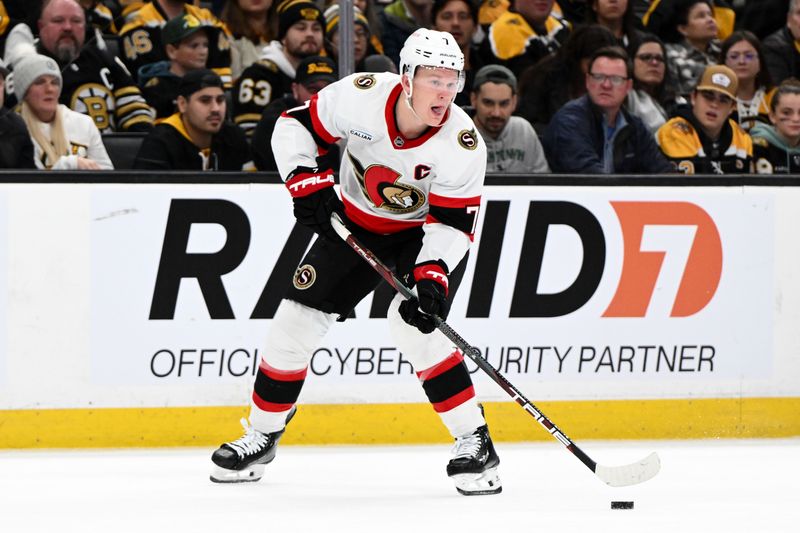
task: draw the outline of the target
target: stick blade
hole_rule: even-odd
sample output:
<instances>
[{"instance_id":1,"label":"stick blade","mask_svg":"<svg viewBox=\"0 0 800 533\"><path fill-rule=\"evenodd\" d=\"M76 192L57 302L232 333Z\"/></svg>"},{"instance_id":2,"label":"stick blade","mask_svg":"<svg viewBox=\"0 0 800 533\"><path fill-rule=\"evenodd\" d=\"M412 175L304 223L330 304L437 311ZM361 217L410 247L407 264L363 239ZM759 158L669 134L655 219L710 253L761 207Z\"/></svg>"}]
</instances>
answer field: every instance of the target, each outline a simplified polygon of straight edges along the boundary
<instances>
[{"instance_id":1,"label":"stick blade","mask_svg":"<svg viewBox=\"0 0 800 533\"><path fill-rule=\"evenodd\" d=\"M645 458L637 462L628 465L608 467L597 464L595 474L606 484L613 487L623 487L642 483L652 478L657 475L660 469L660 459L655 452Z\"/></svg>"}]
</instances>

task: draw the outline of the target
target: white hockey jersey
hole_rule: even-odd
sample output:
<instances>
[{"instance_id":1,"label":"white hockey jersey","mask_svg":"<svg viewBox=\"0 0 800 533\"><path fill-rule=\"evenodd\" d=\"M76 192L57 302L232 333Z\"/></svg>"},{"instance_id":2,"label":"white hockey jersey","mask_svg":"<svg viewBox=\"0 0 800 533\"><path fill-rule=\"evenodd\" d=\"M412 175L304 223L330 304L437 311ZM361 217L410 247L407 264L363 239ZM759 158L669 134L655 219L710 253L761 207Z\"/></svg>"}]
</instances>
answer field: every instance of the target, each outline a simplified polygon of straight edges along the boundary
<instances>
[{"instance_id":1,"label":"white hockey jersey","mask_svg":"<svg viewBox=\"0 0 800 533\"><path fill-rule=\"evenodd\" d=\"M425 235L418 262L443 260L449 269L453 269L467 251L476 225L486 167L486 148L471 119L459 107L451 105L444 125L429 130L417 139L405 139L397 128L394 110L399 99L404 97L398 75L389 73L356 73L326 87L303 106L288 111L278 120L272 139L272 146L279 172L286 181L296 173L321 167L316 158L325 154L329 146L341 139L347 140L339 171L341 195L347 217L360 226L375 233L387 234L422 225Z\"/></svg>"}]
</instances>

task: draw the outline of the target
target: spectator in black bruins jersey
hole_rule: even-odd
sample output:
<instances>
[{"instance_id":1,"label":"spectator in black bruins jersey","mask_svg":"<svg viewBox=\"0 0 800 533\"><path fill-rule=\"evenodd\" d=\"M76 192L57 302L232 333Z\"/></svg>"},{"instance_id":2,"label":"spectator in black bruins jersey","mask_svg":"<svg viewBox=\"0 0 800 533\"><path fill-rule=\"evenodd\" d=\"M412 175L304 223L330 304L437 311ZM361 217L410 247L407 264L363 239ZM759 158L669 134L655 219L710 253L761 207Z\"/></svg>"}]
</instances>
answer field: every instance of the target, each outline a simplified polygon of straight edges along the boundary
<instances>
[{"instance_id":1,"label":"spectator in black bruins jersey","mask_svg":"<svg viewBox=\"0 0 800 533\"><path fill-rule=\"evenodd\" d=\"M30 135L24 122L19 115L4 106L5 86L5 79L9 72L4 63L0 58L0 140L0 168L13 169L35 168L33 146Z\"/></svg>"},{"instance_id":2,"label":"spectator in black bruins jersey","mask_svg":"<svg viewBox=\"0 0 800 533\"><path fill-rule=\"evenodd\" d=\"M234 86L233 111L234 122L250 136L264 109L270 102L291 92L291 86L295 78L296 69L303 58L319 55L323 49L324 30L325 22L321 10L312 2L305 0L286 0L278 7L279 19L279 27L278 40L272 42L264 49L260 60L253 64L244 71Z\"/></svg>"},{"instance_id":3,"label":"spectator in black bruins jersey","mask_svg":"<svg viewBox=\"0 0 800 533\"><path fill-rule=\"evenodd\" d=\"M63 78L60 102L75 111L90 116L101 133L120 131L147 131L152 127L153 113L122 62L99 50L94 42L85 43L85 12L75 0L50 0L45 3L38 23L39 31L39 44L34 48L34 39L29 26L20 23L12 30L7 43L6 58L14 70L19 60L36 51L53 58L58 62Z\"/></svg>"},{"instance_id":4,"label":"spectator in black bruins jersey","mask_svg":"<svg viewBox=\"0 0 800 533\"><path fill-rule=\"evenodd\" d=\"M291 93L272 101L265 109L256 127L252 137L253 157L256 168L261 171L278 171L272 150L271 139L277 121L283 112L298 106L309 99L323 88L338 80L338 75L336 65L330 57L312 56L303 60L298 66L295 80L291 87ZM340 153L338 145L334 144L330 147L328 159L333 165L338 164Z\"/></svg>"},{"instance_id":5,"label":"spectator in black bruins jersey","mask_svg":"<svg viewBox=\"0 0 800 533\"><path fill-rule=\"evenodd\" d=\"M755 164L756 172L760 174L795 174L800 173L800 83L796 79L790 78L779 85L771 100L769 117L772 125L760 123L755 125L750 133L753 139Z\"/></svg>"},{"instance_id":6,"label":"spectator in black bruins jersey","mask_svg":"<svg viewBox=\"0 0 800 533\"><path fill-rule=\"evenodd\" d=\"M189 71L206 68L209 48L209 43L217 33L217 28L202 25L193 15L185 13L170 20L162 30L162 37L169 60L142 66L139 72L139 78L143 94L156 113L156 119L163 119L175 113L179 85L182 77Z\"/></svg>"},{"instance_id":7,"label":"spectator in black bruins jersey","mask_svg":"<svg viewBox=\"0 0 800 533\"><path fill-rule=\"evenodd\" d=\"M185 13L193 15L202 25L210 26L218 29L214 39L209 44L208 68L214 70L223 80L227 89L231 84L231 43L232 37L227 27L208 10L180 0L152 0L127 16L126 21L119 33L124 49L123 59L131 72L138 74L140 68L144 65L168 59L161 34L163 28L169 20Z\"/></svg>"},{"instance_id":8,"label":"spectator in black bruins jersey","mask_svg":"<svg viewBox=\"0 0 800 533\"><path fill-rule=\"evenodd\" d=\"M492 53L518 76L525 68L534 64L541 59L555 52L566 40L571 30L570 24L565 20L552 14L554 0L515 0L513 9L503 14L490 26L488 40Z\"/></svg>"},{"instance_id":9,"label":"spectator in black bruins jersey","mask_svg":"<svg viewBox=\"0 0 800 533\"><path fill-rule=\"evenodd\" d=\"M678 116L670 120L657 131L656 137L661 150L672 162L677 170L687 174L720 174L752 172L753 145L750 136L730 116L734 109L738 82L735 74L729 67L722 65L707 66L690 98L692 106L690 110L683 109L678 112Z\"/></svg>"},{"instance_id":10,"label":"spectator in black bruins jersey","mask_svg":"<svg viewBox=\"0 0 800 533\"><path fill-rule=\"evenodd\" d=\"M154 127L144 140L134 162L134 168L157 170L202 170L239 171L253 169L249 145L243 132L232 124L225 122L226 102L223 83L220 77L208 69L189 71L182 79L178 89L177 105L178 111Z\"/></svg>"},{"instance_id":11,"label":"spectator in black bruins jersey","mask_svg":"<svg viewBox=\"0 0 800 533\"><path fill-rule=\"evenodd\" d=\"M14 90L17 97L21 102L20 113L32 138L34 149L34 161L38 169L59 170L113 170L113 165L102 142L100 134L91 118L76 112L59 103L59 96L62 78L59 66L53 58L32 53L23 58L15 65L14 76Z\"/></svg>"}]
</instances>

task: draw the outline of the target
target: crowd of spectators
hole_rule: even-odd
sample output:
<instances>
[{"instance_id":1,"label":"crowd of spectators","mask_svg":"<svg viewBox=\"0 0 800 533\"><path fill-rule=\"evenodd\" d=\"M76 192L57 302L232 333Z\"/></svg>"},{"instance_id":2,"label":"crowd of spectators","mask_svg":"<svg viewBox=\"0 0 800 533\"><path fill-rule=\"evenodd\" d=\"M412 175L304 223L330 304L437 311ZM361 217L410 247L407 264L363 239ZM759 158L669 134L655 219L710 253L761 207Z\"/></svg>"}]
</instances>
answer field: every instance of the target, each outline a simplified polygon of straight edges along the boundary
<instances>
[{"instance_id":1,"label":"crowd of spectators","mask_svg":"<svg viewBox=\"0 0 800 533\"><path fill-rule=\"evenodd\" d=\"M488 148L488 172L597 174L654 173L797 173L800 161L800 0L353 0L353 45L356 72L397 72L400 48L415 28L426 27L450 33L465 55L465 87L454 102L469 113ZM338 77L341 5L335 0L147 0L0 0L0 168L107 170L114 167L103 141L126 134L136 140L133 168L172 170L276 170L268 139L281 112L302 104Z\"/></svg>"}]
</instances>

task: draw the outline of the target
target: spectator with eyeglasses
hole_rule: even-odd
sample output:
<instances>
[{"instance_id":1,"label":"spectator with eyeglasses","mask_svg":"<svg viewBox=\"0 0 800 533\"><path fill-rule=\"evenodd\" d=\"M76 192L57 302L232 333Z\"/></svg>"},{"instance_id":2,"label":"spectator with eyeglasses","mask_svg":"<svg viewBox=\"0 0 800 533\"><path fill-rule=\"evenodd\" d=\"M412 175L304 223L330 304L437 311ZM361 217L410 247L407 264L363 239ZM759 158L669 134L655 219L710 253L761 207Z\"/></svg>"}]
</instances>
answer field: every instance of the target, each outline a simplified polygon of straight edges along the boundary
<instances>
[{"instance_id":1,"label":"spectator with eyeglasses","mask_svg":"<svg viewBox=\"0 0 800 533\"><path fill-rule=\"evenodd\" d=\"M665 45L657 36L650 34L643 34L634 54L634 73L633 88L628 94L626 104L628 111L637 116L647 125L651 132L655 133L668 119L675 105L674 94L669 84L669 73L666 67L666 52Z\"/></svg>"},{"instance_id":2,"label":"spectator with eyeglasses","mask_svg":"<svg viewBox=\"0 0 800 533\"><path fill-rule=\"evenodd\" d=\"M662 152L673 164L677 170L686 174L710 174L749 173L753 172L753 148L752 139L730 116L734 109L738 82L734 71L723 65L706 67L697 86L690 96L692 106L690 110L682 109L677 117L673 118L658 130L656 137Z\"/></svg>"},{"instance_id":3,"label":"spectator with eyeglasses","mask_svg":"<svg viewBox=\"0 0 800 533\"><path fill-rule=\"evenodd\" d=\"M600 48L590 58L585 79L587 94L567 103L553 116L544 138L544 149L552 171L556 173L605 174L636 173L664 173L672 171L672 167L660 152L651 133L641 119L629 113L623 106L627 96L632 87L633 67L625 50L617 46Z\"/></svg>"},{"instance_id":4,"label":"spectator with eyeglasses","mask_svg":"<svg viewBox=\"0 0 800 533\"><path fill-rule=\"evenodd\" d=\"M738 86L736 97L737 102L733 117L747 133L759 122L769 125L769 103L774 91L770 75L767 70L760 41L754 34L748 31L737 31L723 42L720 54L720 63L727 65L737 74Z\"/></svg>"}]
</instances>

